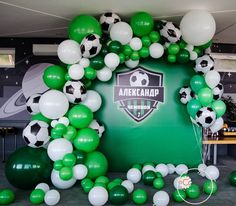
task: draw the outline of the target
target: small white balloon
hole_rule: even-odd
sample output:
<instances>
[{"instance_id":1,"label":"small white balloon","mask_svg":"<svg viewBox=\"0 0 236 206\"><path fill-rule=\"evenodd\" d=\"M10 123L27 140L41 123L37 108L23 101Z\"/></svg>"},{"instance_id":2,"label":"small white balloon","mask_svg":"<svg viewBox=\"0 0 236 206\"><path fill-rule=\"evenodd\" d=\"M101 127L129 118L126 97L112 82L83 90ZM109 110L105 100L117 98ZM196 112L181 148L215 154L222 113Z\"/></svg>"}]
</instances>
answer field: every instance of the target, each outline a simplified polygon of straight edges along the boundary
<instances>
[{"instance_id":1,"label":"small white balloon","mask_svg":"<svg viewBox=\"0 0 236 206\"><path fill-rule=\"evenodd\" d=\"M59 44L57 51L58 56L61 61L66 64L74 64L78 62L81 58L81 52L79 44L76 41L72 40L65 40Z\"/></svg>"},{"instance_id":2,"label":"small white balloon","mask_svg":"<svg viewBox=\"0 0 236 206\"><path fill-rule=\"evenodd\" d=\"M180 180L181 177L176 177L173 182L173 184L175 188L175 189L180 190L178 189L183 189L181 186L180 182L181 178Z\"/></svg>"},{"instance_id":3,"label":"small white balloon","mask_svg":"<svg viewBox=\"0 0 236 206\"><path fill-rule=\"evenodd\" d=\"M40 183L34 188L36 189L40 189L44 191L46 193L50 190L49 185L45 183Z\"/></svg>"},{"instance_id":4,"label":"small white balloon","mask_svg":"<svg viewBox=\"0 0 236 206\"><path fill-rule=\"evenodd\" d=\"M51 127L53 127L53 128L58 124L58 120L53 120L51 123Z\"/></svg>"},{"instance_id":5,"label":"small white balloon","mask_svg":"<svg viewBox=\"0 0 236 206\"><path fill-rule=\"evenodd\" d=\"M190 52L193 51L194 47L193 45L187 44L185 48L186 50Z\"/></svg>"},{"instance_id":6,"label":"small white balloon","mask_svg":"<svg viewBox=\"0 0 236 206\"><path fill-rule=\"evenodd\" d=\"M190 60L196 60L198 58L198 54L194 51L191 51L190 54Z\"/></svg>"},{"instance_id":7,"label":"small white balloon","mask_svg":"<svg viewBox=\"0 0 236 206\"><path fill-rule=\"evenodd\" d=\"M53 161L55 161L63 159L64 155L73 152L73 148L72 143L68 140L63 138L59 138L54 140L49 143L47 151L49 158Z\"/></svg>"},{"instance_id":8,"label":"small white balloon","mask_svg":"<svg viewBox=\"0 0 236 206\"><path fill-rule=\"evenodd\" d=\"M139 170L136 168L130 168L132 169L128 170L127 175L127 179L131 181L133 183L138 183L141 179L142 175L140 171L141 170Z\"/></svg>"},{"instance_id":9,"label":"small white balloon","mask_svg":"<svg viewBox=\"0 0 236 206\"><path fill-rule=\"evenodd\" d=\"M205 171L207 167L204 163L200 164L198 166L198 171L200 175L200 176L205 177Z\"/></svg>"},{"instance_id":10,"label":"small white balloon","mask_svg":"<svg viewBox=\"0 0 236 206\"><path fill-rule=\"evenodd\" d=\"M167 206L169 203L170 199L168 193L164 191L159 191L155 193L153 197L153 203L157 206Z\"/></svg>"},{"instance_id":11,"label":"small white balloon","mask_svg":"<svg viewBox=\"0 0 236 206\"><path fill-rule=\"evenodd\" d=\"M151 44L149 48L150 56L155 59L162 57L164 53L164 48L161 44L157 43L152 43L154 44Z\"/></svg>"},{"instance_id":12,"label":"small white balloon","mask_svg":"<svg viewBox=\"0 0 236 206\"><path fill-rule=\"evenodd\" d=\"M218 179L220 174L219 169L215 166L212 165L208 166L205 170L205 174L207 178L207 179L212 180L216 180Z\"/></svg>"},{"instance_id":13,"label":"small white balloon","mask_svg":"<svg viewBox=\"0 0 236 206\"><path fill-rule=\"evenodd\" d=\"M152 171L156 172L155 168L151 165L145 165L142 169L142 174L143 174L148 171Z\"/></svg>"},{"instance_id":14,"label":"small white balloon","mask_svg":"<svg viewBox=\"0 0 236 206\"><path fill-rule=\"evenodd\" d=\"M68 73L71 79L75 80L79 80L83 78L84 76L85 71L84 73L84 67L79 64L75 64L71 66L70 66L68 70Z\"/></svg>"},{"instance_id":15,"label":"small white balloon","mask_svg":"<svg viewBox=\"0 0 236 206\"><path fill-rule=\"evenodd\" d=\"M112 76L112 72L109 68L105 66L106 67L104 67L100 70L97 71L97 77L100 81L105 82L110 80Z\"/></svg>"},{"instance_id":16,"label":"small white balloon","mask_svg":"<svg viewBox=\"0 0 236 206\"><path fill-rule=\"evenodd\" d=\"M130 43L129 43L131 48L135 51L137 51L141 49L142 47L142 42L140 38L136 37L135 37L131 39Z\"/></svg>"},{"instance_id":17,"label":"small white balloon","mask_svg":"<svg viewBox=\"0 0 236 206\"><path fill-rule=\"evenodd\" d=\"M220 77L221 79L219 72L218 72L214 70L210 70L212 71L208 71L205 75L205 81L208 86L212 89L217 86L220 82Z\"/></svg>"},{"instance_id":18,"label":"small white balloon","mask_svg":"<svg viewBox=\"0 0 236 206\"><path fill-rule=\"evenodd\" d=\"M83 58L79 61L79 65L80 65L84 68L88 67L90 64L90 60L87 58Z\"/></svg>"},{"instance_id":19,"label":"small white balloon","mask_svg":"<svg viewBox=\"0 0 236 206\"><path fill-rule=\"evenodd\" d=\"M70 123L68 118L66 117L61 117L58 121L58 123L65 124L63 125L68 126L69 124Z\"/></svg>"},{"instance_id":20,"label":"small white balloon","mask_svg":"<svg viewBox=\"0 0 236 206\"><path fill-rule=\"evenodd\" d=\"M171 174L175 173L175 169L176 169L174 165L172 164L167 164L168 169L168 173Z\"/></svg>"},{"instance_id":21,"label":"small white balloon","mask_svg":"<svg viewBox=\"0 0 236 206\"><path fill-rule=\"evenodd\" d=\"M60 199L60 193L56 190L52 190L48 191L45 195L44 200L47 205L52 206L53 206L59 203Z\"/></svg>"},{"instance_id":22,"label":"small white balloon","mask_svg":"<svg viewBox=\"0 0 236 206\"><path fill-rule=\"evenodd\" d=\"M82 164L78 164L74 166L73 169L73 175L75 179L80 180L81 180L86 177L86 176L88 172L88 170L86 166Z\"/></svg>"},{"instance_id":23,"label":"small white balloon","mask_svg":"<svg viewBox=\"0 0 236 206\"><path fill-rule=\"evenodd\" d=\"M163 177L167 176L169 172L168 167L164 164L159 164L155 167L156 171L156 172L160 172L162 176Z\"/></svg>"},{"instance_id":24,"label":"small white balloon","mask_svg":"<svg viewBox=\"0 0 236 206\"><path fill-rule=\"evenodd\" d=\"M120 184L126 188L129 194L133 192L134 188L134 184L129 180L125 180Z\"/></svg>"},{"instance_id":25,"label":"small white balloon","mask_svg":"<svg viewBox=\"0 0 236 206\"><path fill-rule=\"evenodd\" d=\"M129 68L134 68L138 66L139 64L139 60L134 60L136 61L129 59L131 60L127 60L125 63L125 65Z\"/></svg>"},{"instance_id":26,"label":"small white balloon","mask_svg":"<svg viewBox=\"0 0 236 206\"><path fill-rule=\"evenodd\" d=\"M93 90L88 90L87 93L86 99L80 103L86 106L91 109L92 112L96 112L101 107L102 103L102 99L99 93Z\"/></svg>"},{"instance_id":27,"label":"small white balloon","mask_svg":"<svg viewBox=\"0 0 236 206\"><path fill-rule=\"evenodd\" d=\"M88 198L91 205L96 206L101 206L105 205L108 200L108 193L106 189L100 186L96 186L94 187L89 191Z\"/></svg>"},{"instance_id":28,"label":"small white balloon","mask_svg":"<svg viewBox=\"0 0 236 206\"><path fill-rule=\"evenodd\" d=\"M178 164L180 165L176 166L176 172L179 176L180 175L188 173L188 167L184 164Z\"/></svg>"},{"instance_id":29,"label":"small white balloon","mask_svg":"<svg viewBox=\"0 0 236 206\"><path fill-rule=\"evenodd\" d=\"M59 171L57 171L53 169L51 175L51 181L54 186L59 189L66 189L70 188L76 183L76 179L74 178L69 179L71 180L62 180L59 175Z\"/></svg>"},{"instance_id":30,"label":"small white balloon","mask_svg":"<svg viewBox=\"0 0 236 206\"><path fill-rule=\"evenodd\" d=\"M211 132L214 133L215 133L222 129L224 124L224 121L222 117L218 117L220 118L217 118L213 125L211 126L210 127Z\"/></svg>"},{"instance_id":31,"label":"small white balloon","mask_svg":"<svg viewBox=\"0 0 236 206\"><path fill-rule=\"evenodd\" d=\"M120 63L120 61L119 56L115 53L110 53L106 54L106 55L104 59L104 61L105 65L109 68L112 68L113 69L118 67Z\"/></svg>"},{"instance_id":32,"label":"small white balloon","mask_svg":"<svg viewBox=\"0 0 236 206\"><path fill-rule=\"evenodd\" d=\"M114 42L114 40L118 41L123 45L128 44L131 40L133 36L133 32L131 27L128 23L124 22L119 22L115 24L111 27L110 33L110 37Z\"/></svg>"}]
</instances>

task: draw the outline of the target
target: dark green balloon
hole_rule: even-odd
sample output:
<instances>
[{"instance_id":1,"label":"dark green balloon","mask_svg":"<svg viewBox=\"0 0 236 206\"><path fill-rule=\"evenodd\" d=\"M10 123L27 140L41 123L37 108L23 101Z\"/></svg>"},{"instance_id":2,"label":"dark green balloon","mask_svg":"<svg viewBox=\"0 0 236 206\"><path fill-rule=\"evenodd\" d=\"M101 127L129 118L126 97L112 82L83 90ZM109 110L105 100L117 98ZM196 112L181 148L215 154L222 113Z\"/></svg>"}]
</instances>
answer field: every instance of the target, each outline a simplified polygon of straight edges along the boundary
<instances>
[{"instance_id":1,"label":"dark green balloon","mask_svg":"<svg viewBox=\"0 0 236 206\"><path fill-rule=\"evenodd\" d=\"M195 199L199 197L200 195L200 189L198 185L194 184L193 184L188 188L186 190L187 197L189 197L191 199Z\"/></svg>"},{"instance_id":2,"label":"dark green balloon","mask_svg":"<svg viewBox=\"0 0 236 206\"><path fill-rule=\"evenodd\" d=\"M203 45L197 47L200 48L198 49L204 50L212 46L213 42L211 39L210 41Z\"/></svg>"},{"instance_id":3,"label":"dark green balloon","mask_svg":"<svg viewBox=\"0 0 236 206\"><path fill-rule=\"evenodd\" d=\"M206 86L205 80L203 76L201 75L195 75L191 78L190 83L191 89L196 93L198 93L200 89L201 89Z\"/></svg>"},{"instance_id":4,"label":"dark green balloon","mask_svg":"<svg viewBox=\"0 0 236 206\"><path fill-rule=\"evenodd\" d=\"M204 183L203 188L203 190L205 194L209 195L213 194L217 194L216 193L218 189L217 183L214 181L208 180Z\"/></svg>"},{"instance_id":5,"label":"dark green balloon","mask_svg":"<svg viewBox=\"0 0 236 206\"><path fill-rule=\"evenodd\" d=\"M37 120L47 122L45 123L50 124L52 120L47 118L43 115L41 114L43 113L38 113L34 115L31 117L31 120Z\"/></svg>"},{"instance_id":6,"label":"dark green balloon","mask_svg":"<svg viewBox=\"0 0 236 206\"><path fill-rule=\"evenodd\" d=\"M189 101L187 105L187 110L189 114L192 118L195 118L196 114L200 109L201 108L201 104L197 99L193 99Z\"/></svg>"},{"instance_id":7,"label":"dark green balloon","mask_svg":"<svg viewBox=\"0 0 236 206\"><path fill-rule=\"evenodd\" d=\"M104 56L109 53L109 49L107 45L105 43L102 47L102 48L99 54L102 54L100 55Z\"/></svg>"},{"instance_id":8,"label":"dark green balloon","mask_svg":"<svg viewBox=\"0 0 236 206\"><path fill-rule=\"evenodd\" d=\"M187 46L187 44L182 38L179 43L180 48L183 49Z\"/></svg>"},{"instance_id":9,"label":"dark green balloon","mask_svg":"<svg viewBox=\"0 0 236 206\"><path fill-rule=\"evenodd\" d=\"M116 205L120 205L125 204L128 200L128 192L126 188L120 185L116 186L109 191L109 199L110 203Z\"/></svg>"},{"instance_id":10,"label":"dark green balloon","mask_svg":"<svg viewBox=\"0 0 236 206\"><path fill-rule=\"evenodd\" d=\"M180 63L187 63L190 59L190 55L189 51L188 51L185 49L181 49L177 55L177 61Z\"/></svg>"},{"instance_id":11,"label":"dark green balloon","mask_svg":"<svg viewBox=\"0 0 236 206\"><path fill-rule=\"evenodd\" d=\"M83 190L85 193L89 193L90 190L94 187L94 183L91 179L87 178L83 179L81 182L81 186Z\"/></svg>"},{"instance_id":12,"label":"dark green balloon","mask_svg":"<svg viewBox=\"0 0 236 206\"><path fill-rule=\"evenodd\" d=\"M232 171L229 176L229 178L228 176L229 182L231 185L236 187L236 171Z\"/></svg>"},{"instance_id":13,"label":"dark green balloon","mask_svg":"<svg viewBox=\"0 0 236 206\"><path fill-rule=\"evenodd\" d=\"M155 167L155 164L152 162L146 162L142 165L144 166L148 166L147 165Z\"/></svg>"},{"instance_id":14,"label":"dark green balloon","mask_svg":"<svg viewBox=\"0 0 236 206\"><path fill-rule=\"evenodd\" d=\"M174 201L179 202L183 202L186 198L186 194L184 190L175 190L172 195L174 200Z\"/></svg>"},{"instance_id":15,"label":"dark green balloon","mask_svg":"<svg viewBox=\"0 0 236 206\"><path fill-rule=\"evenodd\" d=\"M193 51L195 51L197 53L198 57L202 56L203 54L203 50L199 49L198 47L194 47Z\"/></svg>"},{"instance_id":16,"label":"dark green balloon","mask_svg":"<svg viewBox=\"0 0 236 206\"><path fill-rule=\"evenodd\" d=\"M45 192L41 189L36 189L32 191L30 195L30 202L33 204L37 204L35 205L42 204L44 201Z\"/></svg>"},{"instance_id":17,"label":"dark green balloon","mask_svg":"<svg viewBox=\"0 0 236 206\"><path fill-rule=\"evenodd\" d=\"M48 182L49 179L51 174L52 166L51 160L48 157L46 149L42 148L37 148L37 149L29 147L22 147L15 151L9 158L6 163L5 169L5 173L8 180L12 185L18 188L25 189L31 189L35 187L38 183L44 182Z\"/></svg>"},{"instance_id":18,"label":"dark green balloon","mask_svg":"<svg viewBox=\"0 0 236 206\"><path fill-rule=\"evenodd\" d=\"M155 180L156 176L156 173L153 171L146 171L143 175L142 179L144 184L147 185L152 185L154 180Z\"/></svg>"},{"instance_id":19,"label":"dark green balloon","mask_svg":"<svg viewBox=\"0 0 236 206\"><path fill-rule=\"evenodd\" d=\"M140 205L141 205L146 203L148 198L147 192L143 189L136 189L132 194L132 200L135 204Z\"/></svg>"},{"instance_id":20,"label":"dark green balloon","mask_svg":"<svg viewBox=\"0 0 236 206\"><path fill-rule=\"evenodd\" d=\"M97 74L95 69L90 66L88 67L87 67L84 69L85 73L85 77L90 80L91 80L95 79Z\"/></svg>"},{"instance_id":21,"label":"dark green balloon","mask_svg":"<svg viewBox=\"0 0 236 206\"><path fill-rule=\"evenodd\" d=\"M117 53L121 52L122 46L122 44L118 41L111 41L109 45L109 51L115 53L119 54Z\"/></svg>"},{"instance_id":22,"label":"dark green balloon","mask_svg":"<svg viewBox=\"0 0 236 206\"><path fill-rule=\"evenodd\" d=\"M107 188L109 191L115 187L119 185L121 185L117 182L111 181L113 182L109 182L107 186Z\"/></svg>"},{"instance_id":23,"label":"dark green balloon","mask_svg":"<svg viewBox=\"0 0 236 206\"><path fill-rule=\"evenodd\" d=\"M76 163L79 164L83 164L85 159L86 154L85 153L85 152L78 150L74 150L73 153L76 157Z\"/></svg>"},{"instance_id":24,"label":"dark green balloon","mask_svg":"<svg viewBox=\"0 0 236 206\"><path fill-rule=\"evenodd\" d=\"M15 193L10 189L4 189L0 191L0 205L7 205L13 203L15 200Z\"/></svg>"},{"instance_id":25,"label":"dark green balloon","mask_svg":"<svg viewBox=\"0 0 236 206\"><path fill-rule=\"evenodd\" d=\"M135 168L141 171L142 169L142 165L140 164L136 164L138 163L134 164L133 163L132 168Z\"/></svg>"},{"instance_id":26,"label":"dark green balloon","mask_svg":"<svg viewBox=\"0 0 236 206\"><path fill-rule=\"evenodd\" d=\"M90 60L90 66L95 69L98 70L102 69L105 65L104 61L104 57L100 55L98 55L96 56L91 59Z\"/></svg>"}]
</instances>

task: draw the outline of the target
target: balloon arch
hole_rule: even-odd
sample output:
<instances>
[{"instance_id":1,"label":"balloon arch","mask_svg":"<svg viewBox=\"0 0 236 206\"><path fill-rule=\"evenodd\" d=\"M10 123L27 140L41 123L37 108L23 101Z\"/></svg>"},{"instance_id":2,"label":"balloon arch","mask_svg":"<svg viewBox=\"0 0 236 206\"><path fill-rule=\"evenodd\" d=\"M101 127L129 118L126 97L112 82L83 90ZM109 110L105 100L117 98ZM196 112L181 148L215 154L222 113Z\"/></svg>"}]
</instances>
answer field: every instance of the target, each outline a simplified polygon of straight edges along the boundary
<instances>
[{"instance_id":1,"label":"balloon arch","mask_svg":"<svg viewBox=\"0 0 236 206\"><path fill-rule=\"evenodd\" d=\"M114 204L124 204L129 192L133 192L133 184L140 181L142 174L142 165L134 164L127 174L127 180L123 181L119 179L111 181L105 176L108 168L107 158L101 152L96 151L105 128L101 123L93 118L93 113L100 109L102 102L100 95L95 91L89 89L94 79L105 82L110 80L113 72L122 64L131 69L137 67L142 59L150 57L154 59L164 58L171 63L185 64L191 61L195 62L194 67L196 74L190 80L190 84L182 87L179 92L181 102L187 106L187 111L194 123L204 128L208 128L214 133L221 129L223 125L222 115L225 111L225 104L220 99L223 93L223 86L220 82L220 74L214 70L214 60L204 51L211 46L216 27L214 19L207 11L191 11L182 18L179 29L174 23L163 20L155 22L150 14L143 12L135 13L130 20L130 24L123 21L117 14L110 12L101 15L100 22L94 17L87 15L79 15L72 20L68 28L69 39L61 42L58 48L58 57L65 66L54 65L47 68L44 73L43 80L50 89L42 94L35 94L27 99L27 109L33 115L31 121L23 131L23 138L29 147L21 148L12 155L6 165L6 175L10 183L21 188L31 188L50 177L53 185L57 188L64 189L72 187L79 179L84 192L89 193L88 197L91 204L96 206L103 205L109 200ZM37 178L31 177L37 174L29 171L14 171L14 165L20 158L24 158L25 163L29 159L39 166ZM31 203L39 201L36 197L45 195L48 187L41 183L31 194ZM146 201L146 193L142 190L136 190L133 194L133 200L137 205ZM47 204L52 205L60 199L55 191L44 200ZM165 193L159 193L154 196L153 200L155 205L160 195L166 202L168 199ZM152 172L153 165L144 165L143 169L146 176L150 179L146 172ZM159 175L164 177L166 165L157 167L155 171L161 168ZM155 182L156 188L163 184L161 180ZM123 194L120 200L116 200L116 193ZM51 196L55 199L54 203L50 203ZM52 170L50 160L54 161ZM173 164L169 169L175 170Z\"/></svg>"}]
</instances>

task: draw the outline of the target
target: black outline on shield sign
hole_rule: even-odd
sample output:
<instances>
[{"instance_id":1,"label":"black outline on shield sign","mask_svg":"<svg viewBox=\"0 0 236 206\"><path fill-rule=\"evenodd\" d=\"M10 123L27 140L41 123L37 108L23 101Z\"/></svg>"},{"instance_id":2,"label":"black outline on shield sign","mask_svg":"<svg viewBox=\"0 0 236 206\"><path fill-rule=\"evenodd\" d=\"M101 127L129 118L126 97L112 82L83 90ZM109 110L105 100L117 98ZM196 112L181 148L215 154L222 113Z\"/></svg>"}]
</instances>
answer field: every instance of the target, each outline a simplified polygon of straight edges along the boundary
<instances>
[{"instance_id":1,"label":"black outline on shield sign","mask_svg":"<svg viewBox=\"0 0 236 206\"><path fill-rule=\"evenodd\" d=\"M152 72L140 66L139 66L127 72L121 72L116 74L116 87L119 86L131 86L129 85L120 85L120 78L122 76L126 76L127 74L131 74L137 71L141 71L145 73L147 73L151 76L158 76L159 78L159 80L158 85L152 85L148 87L150 87L154 86L155 87L161 87L159 88L163 89L163 94L161 100L157 101L152 99L153 100L148 99L151 103L151 107L148 112L147 112L142 116L140 116L140 118L136 116L130 111L122 100L120 101L115 99L115 90L114 93L114 99L115 101L119 101L120 105L121 105L120 108L123 108L129 116L133 119L138 122L140 122L150 115L154 109L156 109L158 102L164 102L164 96L163 79L163 74L158 72ZM142 98L145 100L147 100L147 98ZM136 98L135 100L137 100Z\"/></svg>"}]
</instances>

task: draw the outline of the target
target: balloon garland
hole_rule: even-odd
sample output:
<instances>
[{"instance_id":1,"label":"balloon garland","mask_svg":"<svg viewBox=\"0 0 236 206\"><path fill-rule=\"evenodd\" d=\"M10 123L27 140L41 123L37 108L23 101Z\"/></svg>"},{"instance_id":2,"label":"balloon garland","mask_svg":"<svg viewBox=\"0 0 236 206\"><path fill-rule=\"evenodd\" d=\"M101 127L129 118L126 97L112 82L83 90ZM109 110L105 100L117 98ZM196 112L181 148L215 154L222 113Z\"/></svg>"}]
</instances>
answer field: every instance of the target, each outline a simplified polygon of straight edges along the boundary
<instances>
[{"instance_id":1,"label":"balloon garland","mask_svg":"<svg viewBox=\"0 0 236 206\"><path fill-rule=\"evenodd\" d=\"M194 70L198 73L192 77L189 85L179 89L180 101L187 106L187 110L193 122L204 128L209 128L214 133L221 129L223 125L222 115L225 111L225 104L220 99L223 93L223 86L220 82L220 74L214 70L214 61L209 55L204 53L206 48L211 47L211 40L215 32L215 22L210 13L203 11L193 11L186 14L181 21L179 29L175 24L163 20L155 22L150 14L143 12L136 13L130 18L130 25L122 20L117 14L109 12L102 15L99 22L96 18L88 15L79 15L72 20L69 26L68 33L69 39L64 41L59 44L57 53L60 60L67 67L56 65L50 66L44 71L43 79L49 90L42 94L35 94L28 98L26 103L28 111L33 115L32 120L23 131L23 137L27 145L37 151L41 147L47 148L48 157L54 162L51 174L40 174L39 181L28 185L31 188L50 175L52 183L56 188L67 189L73 186L77 180L81 180L81 185L84 192L89 193L88 198L92 205L104 205L108 200L114 204L124 204L128 198L128 194L133 192L132 198L135 204L144 204L147 200L147 195L145 191L140 189L134 191L134 184L143 179L144 184L150 185L154 184L155 189L160 189L164 187L163 177L175 170L175 166L159 164L155 169L153 165L135 165L127 172L127 180L116 179L111 181L105 176L108 168L107 158L101 152L96 151L105 128L99 121L95 120L93 114L101 107L102 101L101 97L95 90L88 90L95 79L105 82L110 80L113 72L123 63L130 69L137 67L140 60L150 57L154 59L165 58L168 62L185 64L191 61L195 62ZM31 193L32 203L42 202L46 191L37 188ZM155 204L160 200L169 202L169 195L163 191L159 191L152 197ZM24 183L21 178L16 185L12 178L13 164L9 163L6 172L9 182L17 186ZM59 202L60 196L57 191L53 191L48 196L55 194L55 202ZM186 169L182 164L177 170ZM29 151L24 150L22 154L27 155ZM175 194L177 200L181 194ZM158 178L156 171L161 171ZM34 196L40 198L35 200Z\"/></svg>"}]
</instances>

